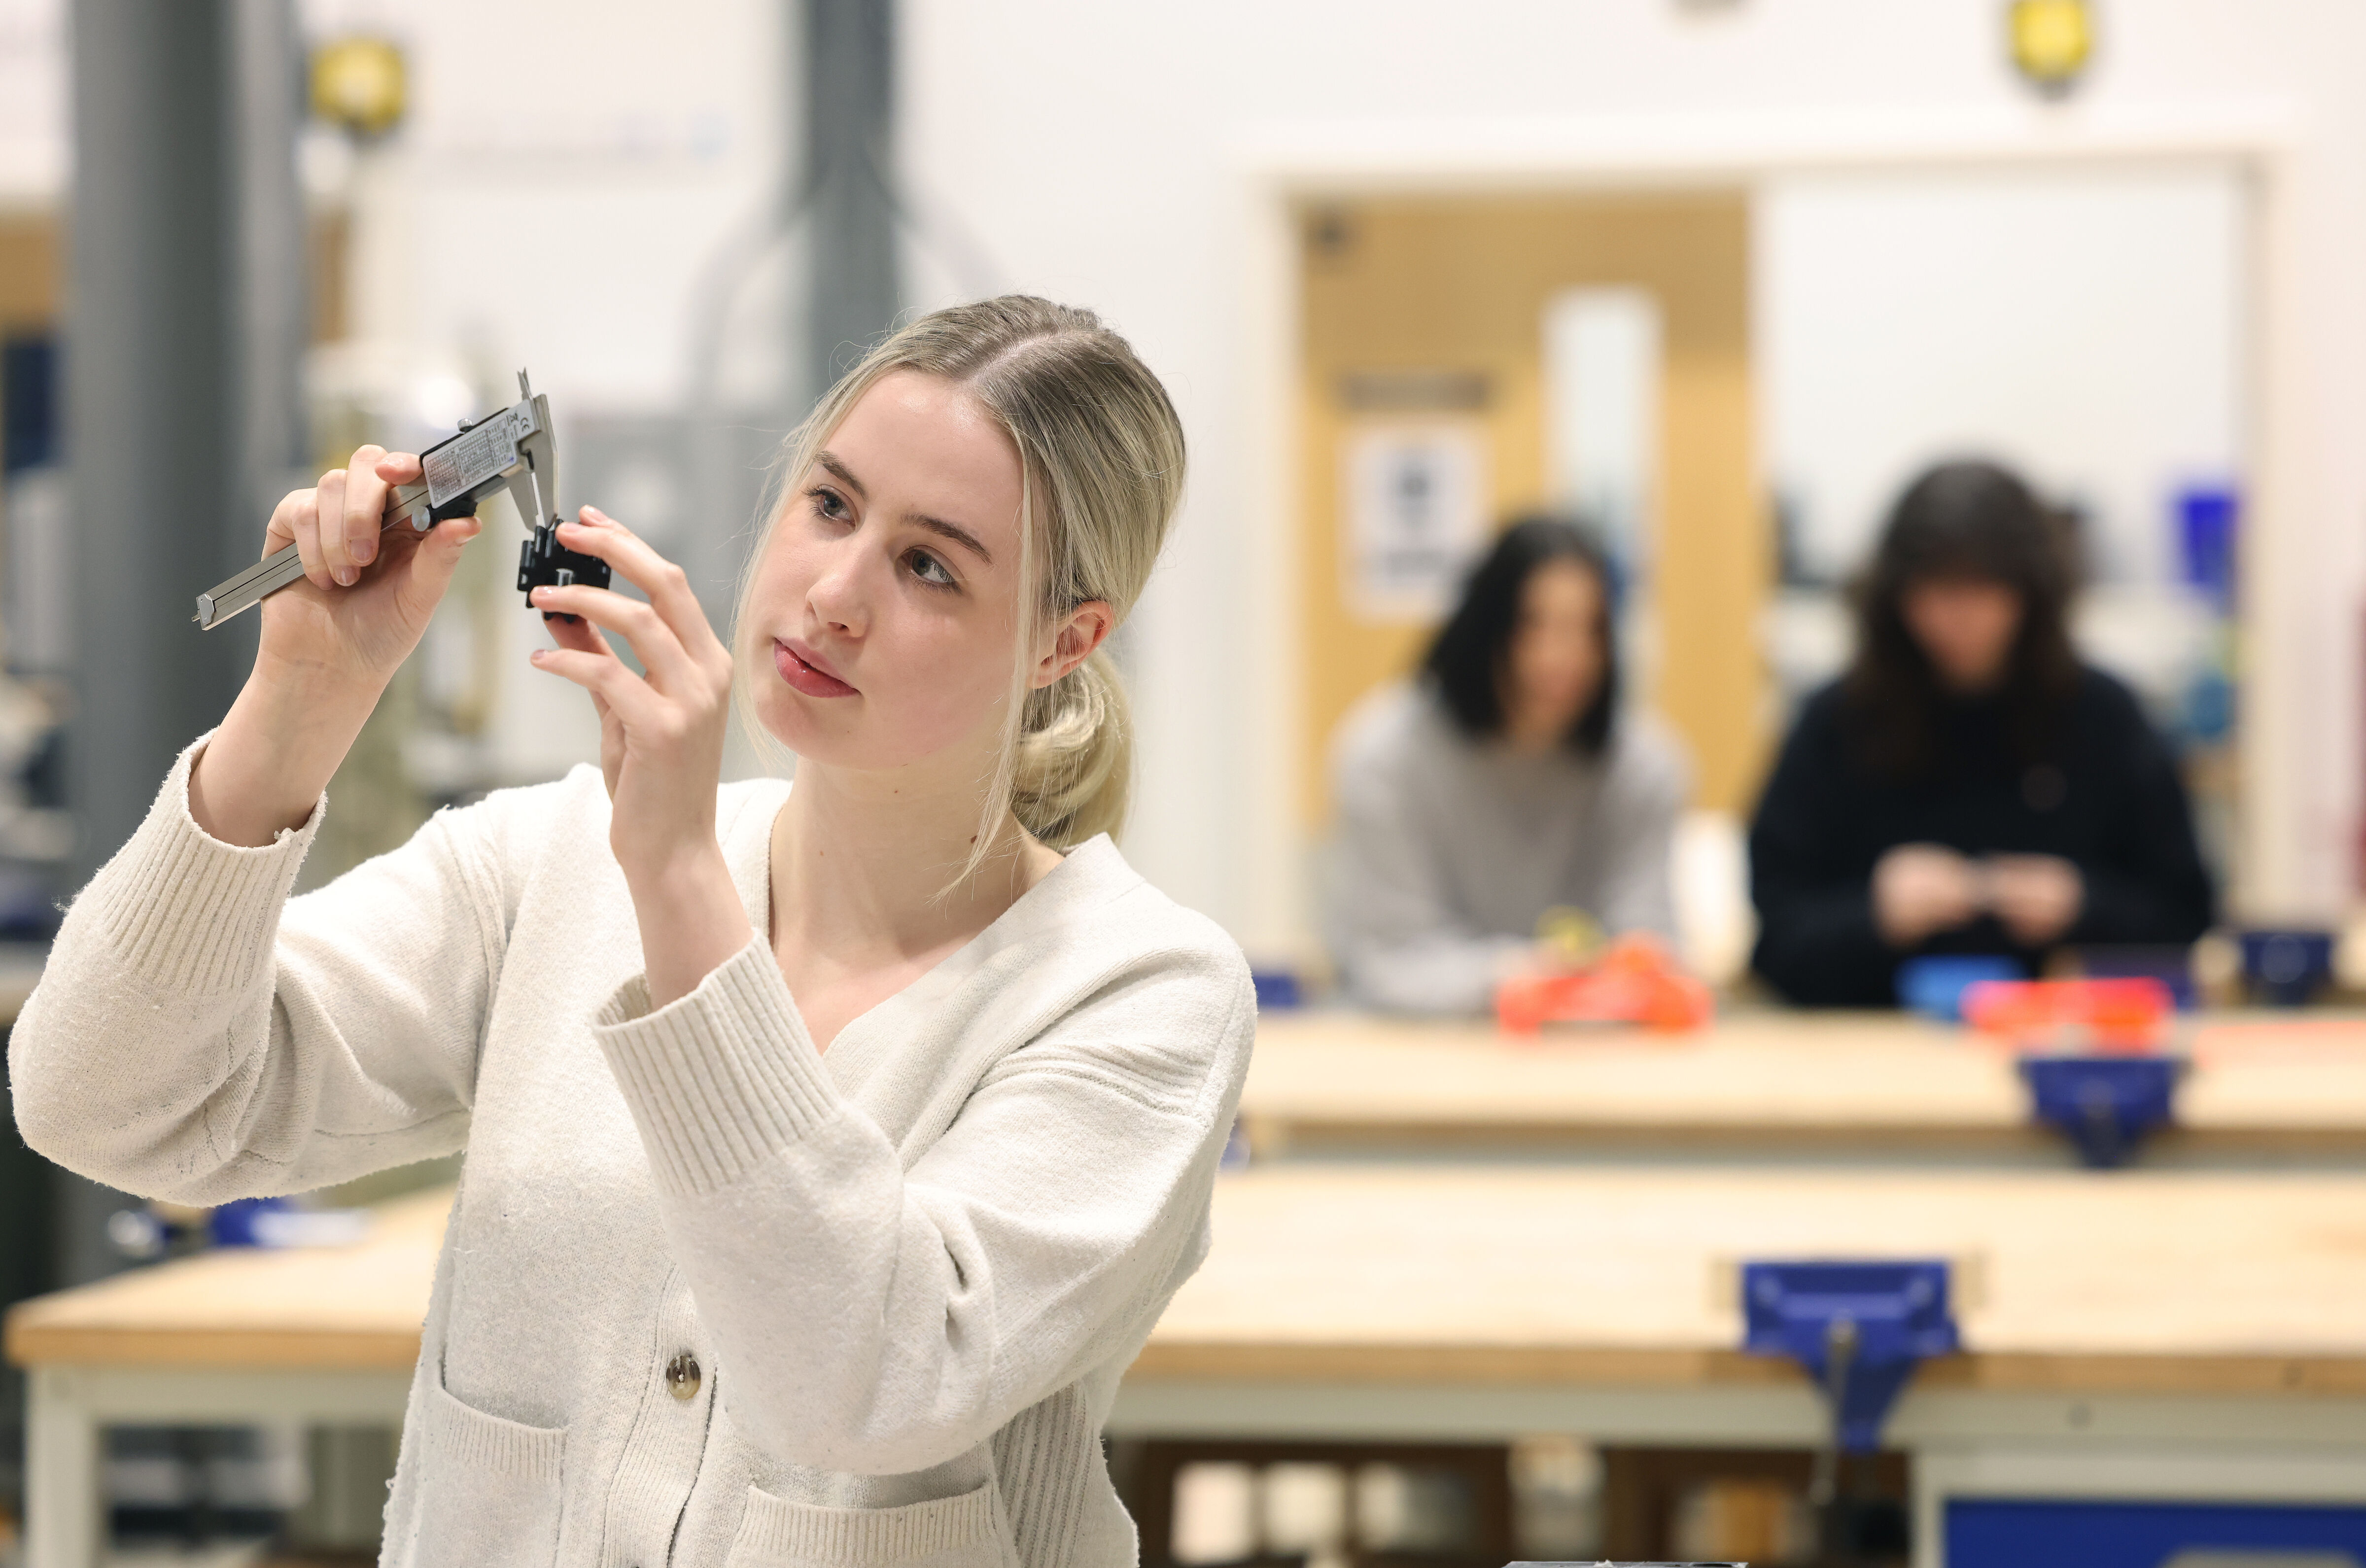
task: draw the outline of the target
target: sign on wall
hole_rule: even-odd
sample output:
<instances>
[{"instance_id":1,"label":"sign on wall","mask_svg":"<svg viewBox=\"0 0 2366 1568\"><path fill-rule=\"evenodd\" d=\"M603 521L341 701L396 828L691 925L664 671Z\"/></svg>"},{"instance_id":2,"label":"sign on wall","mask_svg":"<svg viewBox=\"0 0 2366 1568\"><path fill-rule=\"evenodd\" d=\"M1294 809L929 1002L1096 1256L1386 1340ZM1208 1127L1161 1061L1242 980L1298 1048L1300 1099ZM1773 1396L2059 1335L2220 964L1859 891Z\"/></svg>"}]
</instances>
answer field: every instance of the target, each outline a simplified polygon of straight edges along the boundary
<instances>
[{"instance_id":1,"label":"sign on wall","mask_svg":"<svg viewBox=\"0 0 2366 1568\"><path fill-rule=\"evenodd\" d=\"M1344 440L1346 525L1340 532L1345 597L1351 614L1378 622L1437 620L1453 607L1464 573L1489 536L1490 480L1484 430L1475 420L1436 420L1371 423L1351 426Z\"/></svg>"}]
</instances>

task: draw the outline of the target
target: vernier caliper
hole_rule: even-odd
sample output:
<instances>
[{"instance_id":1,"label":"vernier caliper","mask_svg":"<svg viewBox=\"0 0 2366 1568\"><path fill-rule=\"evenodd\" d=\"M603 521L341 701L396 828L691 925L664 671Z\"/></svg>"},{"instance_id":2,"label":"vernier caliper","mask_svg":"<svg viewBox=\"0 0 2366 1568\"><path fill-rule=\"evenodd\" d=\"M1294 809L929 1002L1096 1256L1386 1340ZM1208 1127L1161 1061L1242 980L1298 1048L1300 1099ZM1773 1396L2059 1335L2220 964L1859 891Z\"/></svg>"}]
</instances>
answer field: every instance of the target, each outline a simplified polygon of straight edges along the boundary
<instances>
[{"instance_id":1,"label":"vernier caliper","mask_svg":"<svg viewBox=\"0 0 2366 1568\"><path fill-rule=\"evenodd\" d=\"M533 535L521 547L518 590L578 582L606 588L612 578L605 561L560 547L556 538L557 463L552 423L546 396L532 393L526 371L519 371L521 400L482 420L462 425L458 434L422 452L422 479L395 488L389 497L380 531L406 523L419 534L449 518L473 515L482 499L506 487ZM196 625L211 630L304 575L298 547L291 543L197 597Z\"/></svg>"}]
</instances>

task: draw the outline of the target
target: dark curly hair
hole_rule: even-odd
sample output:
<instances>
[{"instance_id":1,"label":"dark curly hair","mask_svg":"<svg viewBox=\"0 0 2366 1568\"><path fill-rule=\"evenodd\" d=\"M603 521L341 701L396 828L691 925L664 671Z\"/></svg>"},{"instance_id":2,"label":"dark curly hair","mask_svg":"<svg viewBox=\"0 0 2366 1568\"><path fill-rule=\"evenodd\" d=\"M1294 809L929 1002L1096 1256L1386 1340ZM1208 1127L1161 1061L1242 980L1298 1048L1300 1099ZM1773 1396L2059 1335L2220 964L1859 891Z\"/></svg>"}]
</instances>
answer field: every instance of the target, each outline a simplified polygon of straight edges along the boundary
<instances>
[{"instance_id":1,"label":"dark curly hair","mask_svg":"<svg viewBox=\"0 0 2366 1568\"><path fill-rule=\"evenodd\" d=\"M1500 735L1504 725L1501 686L1527 581L1537 570L1553 561L1572 560L1589 570L1602 589L1603 609L1599 629L1602 676L1595 696L1572 725L1565 744L1585 756L1598 756L1608 744L1620 700L1615 626L1618 579L1606 553L1588 531L1566 517L1536 513L1512 521L1467 579L1460 603L1432 642L1421 666L1459 730L1474 739Z\"/></svg>"},{"instance_id":2,"label":"dark curly hair","mask_svg":"<svg viewBox=\"0 0 2366 1568\"><path fill-rule=\"evenodd\" d=\"M1861 754L1878 771L1902 783L1923 775L1936 763L1933 715L1944 698L1938 671L1904 621L1903 598L1920 581L1971 579L2002 583L2017 593L2022 611L1999 694L2008 738L2024 766L2046 760L2057 742L2060 718L2075 692L2079 666L2068 632L2068 614L2079 579L2067 528L2018 475L1993 461L1958 460L1933 466L1912 481L1894 503L1873 559L1853 588L1857 632L1855 657L1842 683Z\"/></svg>"}]
</instances>

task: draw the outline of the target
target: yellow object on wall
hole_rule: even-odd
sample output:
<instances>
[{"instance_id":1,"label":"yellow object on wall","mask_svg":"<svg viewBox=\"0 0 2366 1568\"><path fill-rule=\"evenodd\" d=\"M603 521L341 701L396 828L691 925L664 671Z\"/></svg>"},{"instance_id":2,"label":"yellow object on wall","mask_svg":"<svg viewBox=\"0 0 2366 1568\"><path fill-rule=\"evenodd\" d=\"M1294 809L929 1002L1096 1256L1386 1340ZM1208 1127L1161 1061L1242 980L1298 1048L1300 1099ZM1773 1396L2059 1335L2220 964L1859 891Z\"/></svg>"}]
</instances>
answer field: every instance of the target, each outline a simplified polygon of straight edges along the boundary
<instances>
[{"instance_id":1,"label":"yellow object on wall","mask_svg":"<svg viewBox=\"0 0 2366 1568\"><path fill-rule=\"evenodd\" d=\"M2067 92L2086 67L2092 54L2094 38L2091 11L2087 0L2011 0L2007 11L2011 55L2017 69L2041 90L2051 93Z\"/></svg>"},{"instance_id":2,"label":"yellow object on wall","mask_svg":"<svg viewBox=\"0 0 2366 1568\"><path fill-rule=\"evenodd\" d=\"M351 35L323 43L313 52L310 75L310 96L313 114L362 138L375 138L385 134L399 123L407 107L407 73L403 53L392 40L373 35Z\"/></svg>"}]
</instances>

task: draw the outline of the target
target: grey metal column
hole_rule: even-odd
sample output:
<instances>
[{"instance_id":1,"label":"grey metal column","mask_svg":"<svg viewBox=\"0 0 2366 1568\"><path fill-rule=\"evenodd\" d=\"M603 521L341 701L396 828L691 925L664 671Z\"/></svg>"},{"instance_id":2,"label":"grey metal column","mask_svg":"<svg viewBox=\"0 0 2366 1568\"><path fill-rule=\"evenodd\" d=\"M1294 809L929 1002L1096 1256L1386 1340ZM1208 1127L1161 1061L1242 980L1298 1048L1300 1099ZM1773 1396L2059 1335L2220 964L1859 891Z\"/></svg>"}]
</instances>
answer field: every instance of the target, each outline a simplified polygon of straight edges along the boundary
<instances>
[{"instance_id":1,"label":"grey metal column","mask_svg":"<svg viewBox=\"0 0 2366 1568\"><path fill-rule=\"evenodd\" d=\"M258 553L267 491L301 453L299 357L305 333L302 217L293 141L301 70L290 0L77 0L71 12L75 150L64 343L65 411L74 537L75 710L69 724L71 795L79 827L78 879L105 862L140 822L175 750L223 715L253 660L254 626L200 634L190 621L192 593ZM97 1224L116 1199L71 1182L60 1213L61 1268L70 1280L112 1266Z\"/></svg>"},{"instance_id":2,"label":"grey metal column","mask_svg":"<svg viewBox=\"0 0 2366 1568\"><path fill-rule=\"evenodd\" d=\"M224 106L234 126L229 154L231 194L229 215L235 257L230 280L235 314L232 410L240 510L230 518L232 567L253 558L271 509L288 490L314 482L301 374L310 331L306 212L295 158L305 93L305 58L292 0L224 0L222 23L229 39Z\"/></svg>"},{"instance_id":3,"label":"grey metal column","mask_svg":"<svg viewBox=\"0 0 2366 1568\"><path fill-rule=\"evenodd\" d=\"M807 306L808 400L817 396L892 326L901 305L896 251L896 204L893 194L895 17L892 0L805 0L806 33L804 58L806 164L812 189L812 287Z\"/></svg>"}]
</instances>

